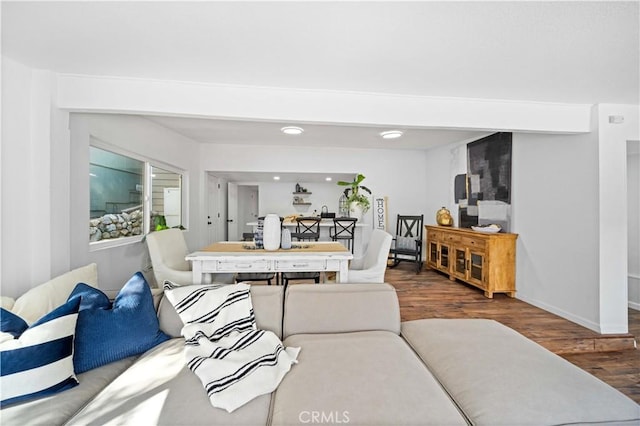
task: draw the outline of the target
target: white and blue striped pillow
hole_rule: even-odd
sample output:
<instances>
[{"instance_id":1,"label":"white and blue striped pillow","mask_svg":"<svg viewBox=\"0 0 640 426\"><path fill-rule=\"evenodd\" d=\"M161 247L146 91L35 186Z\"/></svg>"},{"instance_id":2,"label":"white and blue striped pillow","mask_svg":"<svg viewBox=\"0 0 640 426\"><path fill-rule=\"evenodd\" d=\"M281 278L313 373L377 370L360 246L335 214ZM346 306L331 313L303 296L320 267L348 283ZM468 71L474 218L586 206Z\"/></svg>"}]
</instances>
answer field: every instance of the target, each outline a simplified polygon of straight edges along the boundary
<instances>
[{"instance_id":1,"label":"white and blue striped pillow","mask_svg":"<svg viewBox=\"0 0 640 426\"><path fill-rule=\"evenodd\" d=\"M47 395L71 388L78 384L74 371L73 360L74 336L80 300L76 299L64 304L43 317L27 328L26 322L16 315L4 309L0 310L2 338L0 345L0 406Z\"/></svg>"}]
</instances>

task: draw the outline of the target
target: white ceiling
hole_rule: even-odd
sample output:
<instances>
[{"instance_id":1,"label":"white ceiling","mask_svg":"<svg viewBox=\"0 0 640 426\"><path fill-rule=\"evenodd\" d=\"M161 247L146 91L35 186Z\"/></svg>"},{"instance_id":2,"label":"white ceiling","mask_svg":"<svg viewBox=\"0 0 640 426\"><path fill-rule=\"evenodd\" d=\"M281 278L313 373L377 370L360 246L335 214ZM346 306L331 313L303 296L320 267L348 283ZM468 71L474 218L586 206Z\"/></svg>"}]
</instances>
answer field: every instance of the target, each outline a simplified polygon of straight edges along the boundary
<instances>
[{"instance_id":1,"label":"white ceiling","mask_svg":"<svg viewBox=\"0 0 640 426\"><path fill-rule=\"evenodd\" d=\"M354 178L355 174L341 173L323 173L301 172L281 172L277 171L269 172L250 172L242 171L238 172L230 171L211 171L210 173L215 176L233 182L247 185L268 182L279 182L307 184L308 183L322 183L322 182L334 184L339 181L344 181L351 182ZM327 181L327 177L332 180ZM278 180L273 179L277 176Z\"/></svg>"},{"instance_id":2,"label":"white ceiling","mask_svg":"<svg viewBox=\"0 0 640 426\"><path fill-rule=\"evenodd\" d=\"M640 55L639 10L637 2L189 2L2 2L2 54L32 67L66 73L203 82L251 86L454 97L573 103L639 103ZM338 146L421 148L482 135L476 132L407 128L406 138L384 143L376 134L383 129L325 124L305 124L306 133L294 143L332 143ZM275 130L286 123L170 118L150 118L195 140L211 143L293 143Z\"/></svg>"},{"instance_id":3,"label":"white ceiling","mask_svg":"<svg viewBox=\"0 0 640 426\"><path fill-rule=\"evenodd\" d=\"M442 144L472 140L490 134L490 132L405 128L403 136L399 139L385 140L380 136L380 132L391 129L387 127L355 126L316 124L307 123L225 120L217 120L189 118L146 116L145 117L198 142L207 143L242 144L250 145L263 144L286 146L328 146L337 147L395 149L427 149ZM281 132L281 128L290 125L301 126L305 131L300 135L286 135Z\"/></svg>"}]
</instances>

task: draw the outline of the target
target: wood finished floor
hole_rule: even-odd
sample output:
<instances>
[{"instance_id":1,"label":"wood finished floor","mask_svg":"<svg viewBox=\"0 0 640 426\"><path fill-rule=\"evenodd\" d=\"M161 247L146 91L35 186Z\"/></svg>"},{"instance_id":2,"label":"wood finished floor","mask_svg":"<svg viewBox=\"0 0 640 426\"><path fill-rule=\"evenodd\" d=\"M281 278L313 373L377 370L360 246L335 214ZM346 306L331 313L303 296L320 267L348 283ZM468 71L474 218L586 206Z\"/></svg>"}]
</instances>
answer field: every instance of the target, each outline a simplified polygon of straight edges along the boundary
<instances>
[{"instance_id":1,"label":"wood finished floor","mask_svg":"<svg viewBox=\"0 0 640 426\"><path fill-rule=\"evenodd\" d=\"M450 281L446 276L434 271L424 270L417 275L411 264L402 264L395 268L387 270L385 280L396 288L400 304L401 316L403 321L426 318L487 318L494 319L514 329L621 391L640 404L640 351L635 348L634 336L640 336L640 312L629 309L629 334L616 336L604 336L548 312L502 294L495 294L493 299L487 299L480 290L457 281Z\"/></svg>"},{"instance_id":2,"label":"wood finished floor","mask_svg":"<svg viewBox=\"0 0 640 426\"><path fill-rule=\"evenodd\" d=\"M602 335L519 300L497 292L492 299L484 297L483 292L474 287L458 281L451 281L443 274L430 270L424 270L417 275L410 264L402 264L396 268L388 269L384 279L396 288L401 308L402 321L427 318L488 318L496 320L514 329L552 351L561 354L611 351L632 349L636 346L633 334L611 335Z\"/></svg>"},{"instance_id":3,"label":"wood finished floor","mask_svg":"<svg viewBox=\"0 0 640 426\"><path fill-rule=\"evenodd\" d=\"M495 294L493 299L486 298L481 290L458 281L450 281L447 276L431 270L424 270L416 275L414 265L402 262L398 267L386 269L385 281L394 286L398 294L402 321L429 318L486 318L493 319L510 327L607 383L625 394L640 404L640 350L636 349L634 336L640 337L640 312L629 309L629 334L612 336L601 335L581 326L519 300L500 294ZM299 283L293 280L290 285ZM331 281L333 277L329 276L327 280Z\"/></svg>"}]
</instances>

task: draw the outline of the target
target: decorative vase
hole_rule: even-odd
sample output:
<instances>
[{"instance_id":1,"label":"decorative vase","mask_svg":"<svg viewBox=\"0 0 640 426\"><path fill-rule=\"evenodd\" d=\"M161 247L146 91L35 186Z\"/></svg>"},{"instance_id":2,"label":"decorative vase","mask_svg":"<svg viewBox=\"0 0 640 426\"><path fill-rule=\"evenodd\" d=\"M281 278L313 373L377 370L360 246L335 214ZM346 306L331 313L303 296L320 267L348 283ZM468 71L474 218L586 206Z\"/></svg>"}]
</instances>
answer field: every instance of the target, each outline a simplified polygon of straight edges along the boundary
<instances>
[{"instance_id":1,"label":"decorative vase","mask_svg":"<svg viewBox=\"0 0 640 426\"><path fill-rule=\"evenodd\" d=\"M283 249L291 249L292 245L291 237L291 233L289 229L285 228L284 228L281 233L281 238L280 247Z\"/></svg>"},{"instance_id":2,"label":"decorative vase","mask_svg":"<svg viewBox=\"0 0 640 426\"><path fill-rule=\"evenodd\" d=\"M355 202L351 202L349 208L349 217L357 218L358 222L362 222L363 213L363 209L361 205L359 203Z\"/></svg>"},{"instance_id":3,"label":"decorative vase","mask_svg":"<svg viewBox=\"0 0 640 426\"><path fill-rule=\"evenodd\" d=\"M264 220L262 219L258 219L258 224L257 228L254 233L254 241L256 249L262 249L264 248L263 243L263 232Z\"/></svg>"},{"instance_id":4,"label":"decorative vase","mask_svg":"<svg viewBox=\"0 0 640 426\"><path fill-rule=\"evenodd\" d=\"M437 224L443 226L452 226L453 224L453 219L451 215L449 210L443 206L442 208L437 211L436 218Z\"/></svg>"},{"instance_id":5,"label":"decorative vase","mask_svg":"<svg viewBox=\"0 0 640 426\"><path fill-rule=\"evenodd\" d=\"M280 231L281 225L279 216L274 214L267 214L264 219L263 232L263 245L265 250L273 251L279 249L280 245Z\"/></svg>"}]
</instances>

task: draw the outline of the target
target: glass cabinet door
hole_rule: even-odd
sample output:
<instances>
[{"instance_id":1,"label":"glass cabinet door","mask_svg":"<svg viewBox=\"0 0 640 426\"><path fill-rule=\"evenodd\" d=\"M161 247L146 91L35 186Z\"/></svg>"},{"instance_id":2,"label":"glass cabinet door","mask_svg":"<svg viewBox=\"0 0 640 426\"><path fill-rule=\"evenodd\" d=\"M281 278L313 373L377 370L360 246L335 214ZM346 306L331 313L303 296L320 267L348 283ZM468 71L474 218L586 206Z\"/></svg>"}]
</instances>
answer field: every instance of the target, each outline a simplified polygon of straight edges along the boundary
<instances>
[{"instance_id":1,"label":"glass cabinet door","mask_svg":"<svg viewBox=\"0 0 640 426\"><path fill-rule=\"evenodd\" d=\"M461 278L466 279L466 273L467 275L466 266L466 249L462 248L455 248L455 264L454 269L455 275Z\"/></svg>"},{"instance_id":2,"label":"glass cabinet door","mask_svg":"<svg viewBox=\"0 0 640 426\"><path fill-rule=\"evenodd\" d=\"M440 247L440 255L439 268L447 271L449 270L450 262L449 258L450 254L449 252L450 252L449 246L441 244Z\"/></svg>"},{"instance_id":3,"label":"glass cabinet door","mask_svg":"<svg viewBox=\"0 0 640 426\"><path fill-rule=\"evenodd\" d=\"M482 254L470 252L470 258L469 281L472 281L480 285L484 286L483 278L484 272L484 255Z\"/></svg>"},{"instance_id":4,"label":"glass cabinet door","mask_svg":"<svg viewBox=\"0 0 640 426\"><path fill-rule=\"evenodd\" d=\"M437 267L438 253L438 246L437 242L433 241L432 240L429 244L429 257L428 262L435 267Z\"/></svg>"}]
</instances>

